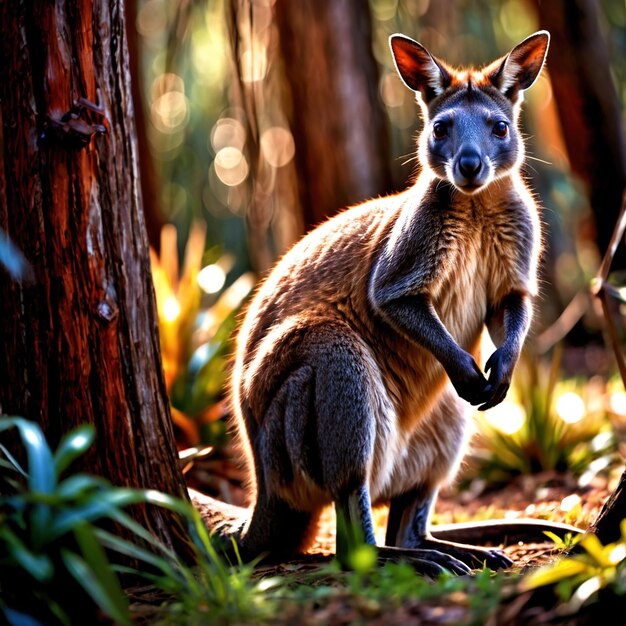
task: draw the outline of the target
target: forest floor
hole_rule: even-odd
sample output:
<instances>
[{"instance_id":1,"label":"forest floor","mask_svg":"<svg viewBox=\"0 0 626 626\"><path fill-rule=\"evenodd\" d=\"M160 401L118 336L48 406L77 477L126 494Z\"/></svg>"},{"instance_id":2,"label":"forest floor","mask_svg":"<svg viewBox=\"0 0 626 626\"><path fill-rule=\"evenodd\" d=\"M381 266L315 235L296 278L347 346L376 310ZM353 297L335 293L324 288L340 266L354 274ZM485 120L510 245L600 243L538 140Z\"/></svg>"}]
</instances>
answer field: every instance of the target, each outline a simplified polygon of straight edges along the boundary
<instances>
[{"instance_id":1,"label":"forest floor","mask_svg":"<svg viewBox=\"0 0 626 626\"><path fill-rule=\"evenodd\" d=\"M394 598L393 580L387 581L390 586L388 602L384 591L372 587L381 582L363 577L358 587L345 583L341 576L331 572L330 561L334 551L335 529L334 516L330 508L322 517L315 543L304 557L278 565L257 567L254 578L268 579L278 577L286 581L291 590L305 585L307 590L285 600L270 621L274 625L344 626L350 624L372 624L378 626L401 624L436 626L452 624L488 624L492 626L527 624L583 624L588 616L565 617L559 613L554 595L518 591L519 576L554 560L557 554L554 543L548 539L541 543L517 543L503 548L515 564L496 584L500 586L491 594L482 589L480 602L492 603L476 621L476 604L471 585L430 597ZM571 476L552 472L533 476L519 477L502 489L478 493L476 488L462 491L449 490L440 495L434 515L435 524L502 518L512 519L526 517L569 523L584 530L594 521L613 486L608 479L599 476L587 487L581 488ZM134 610L140 624L149 624L153 600L140 595L135 598ZM385 508L375 509L378 542L382 543L387 512ZM246 623L266 623L254 620Z\"/></svg>"}]
</instances>

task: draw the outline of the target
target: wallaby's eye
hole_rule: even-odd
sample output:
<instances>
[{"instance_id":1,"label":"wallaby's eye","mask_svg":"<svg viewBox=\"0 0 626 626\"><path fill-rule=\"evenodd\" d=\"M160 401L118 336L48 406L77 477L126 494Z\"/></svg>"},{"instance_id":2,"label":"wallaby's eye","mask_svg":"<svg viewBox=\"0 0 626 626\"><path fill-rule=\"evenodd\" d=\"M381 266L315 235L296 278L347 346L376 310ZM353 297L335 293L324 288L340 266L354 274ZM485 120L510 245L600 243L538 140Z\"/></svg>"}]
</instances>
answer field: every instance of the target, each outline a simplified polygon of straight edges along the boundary
<instances>
[{"instance_id":1,"label":"wallaby's eye","mask_svg":"<svg viewBox=\"0 0 626 626\"><path fill-rule=\"evenodd\" d=\"M447 129L447 125L443 122L436 122L433 126L433 136L437 139L442 139L446 137L448 133Z\"/></svg>"},{"instance_id":2,"label":"wallaby's eye","mask_svg":"<svg viewBox=\"0 0 626 626\"><path fill-rule=\"evenodd\" d=\"M508 133L508 123L500 121L494 125L493 129L493 133L496 137L501 138L505 138Z\"/></svg>"}]
</instances>

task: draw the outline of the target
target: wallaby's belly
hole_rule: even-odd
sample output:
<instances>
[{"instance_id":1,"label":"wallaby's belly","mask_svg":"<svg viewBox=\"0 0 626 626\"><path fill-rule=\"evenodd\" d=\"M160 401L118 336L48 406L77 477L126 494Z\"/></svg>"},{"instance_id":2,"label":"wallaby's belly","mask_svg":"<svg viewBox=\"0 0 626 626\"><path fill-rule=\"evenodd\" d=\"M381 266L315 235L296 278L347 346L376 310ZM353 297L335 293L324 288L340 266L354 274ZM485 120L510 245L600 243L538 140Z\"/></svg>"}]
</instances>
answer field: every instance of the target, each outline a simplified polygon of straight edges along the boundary
<instances>
[{"instance_id":1,"label":"wallaby's belly","mask_svg":"<svg viewBox=\"0 0 626 626\"><path fill-rule=\"evenodd\" d=\"M371 242L381 215L373 211L371 216L361 212L361 228L355 232L345 219L330 220L323 238L306 237L276 269L250 309L242 333L234 383L239 386L239 400L248 403L255 423L263 425L268 408L284 382L294 370L307 362L307 355L301 352L302 338L326 326L356 338L359 348L367 351L367 360L375 372L369 384L374 389L376 430L370 475L371 494L374 500L388 498L414 485L416 476L435 487L446 478L458 462L465 438L466 425L464 404L451 388L443 368L431 353L402 337L373 312L367 296L367 285L375 251ZM442 321L460 345L474 353L481 333L485 310L483 277L476 267L465 263L458 266L454 274L434 294L434 305ZM294 476L277 487L280 495L299 508L315 507L331 497L319 489L313 476L287 468L286 474Z\"/></svg>"}]
</instances>

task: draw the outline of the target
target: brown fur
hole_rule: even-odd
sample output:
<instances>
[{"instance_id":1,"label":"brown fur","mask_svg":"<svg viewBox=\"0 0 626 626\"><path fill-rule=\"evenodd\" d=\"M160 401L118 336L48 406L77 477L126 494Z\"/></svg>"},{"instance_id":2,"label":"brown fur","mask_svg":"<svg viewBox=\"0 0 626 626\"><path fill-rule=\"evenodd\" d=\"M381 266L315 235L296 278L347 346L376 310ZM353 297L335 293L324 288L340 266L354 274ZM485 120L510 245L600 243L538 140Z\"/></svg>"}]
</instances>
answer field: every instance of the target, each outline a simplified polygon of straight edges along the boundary
<instances>
[{"instance_id":1,"label":"brown fur","mask_svg":"<svg viewBox=\"0 0 626 626\"><path fill-rule=\"evenodd\" d=\"M453 71L409 39L399 37L391 42L398 68L407 85L418 92L427 127L418 143L422 172L412 188L394 196L372 200L342 212L303 238L275 267L252 301L238 336L232 387L233 410L250 469L254 515L241 540L250 557L261 551L290 553L303 542L321 508L364 484L373 502L389 500L415 489L432 495L457 469L468 435L468 404L454 391L482 387L475 400L488 405L491 386L506 389L529 323L528 303L537 293L537 267L540 248L540 228L537 207L519 173L524 151L516 131L521 89L529 87L542 65L547 43L528 40L484 70ZM449 114L451 124L459 122L466 111L492 125L501 111L511 122L510 150L492 138L496 152L485 158L485 167L493 168L483 187L465 189L441 180L454 168L452 159L436 153L443 144L429 136L429 119ZM502 366L486 380L457 359L467 352L478 359L480 337L486 322L498 341ZM412 301L428 319L425 328L412 315ZM430 304L438 320L429 317ZM450 337L438 328L439 319Z\"/></svg>"}]
</instances>

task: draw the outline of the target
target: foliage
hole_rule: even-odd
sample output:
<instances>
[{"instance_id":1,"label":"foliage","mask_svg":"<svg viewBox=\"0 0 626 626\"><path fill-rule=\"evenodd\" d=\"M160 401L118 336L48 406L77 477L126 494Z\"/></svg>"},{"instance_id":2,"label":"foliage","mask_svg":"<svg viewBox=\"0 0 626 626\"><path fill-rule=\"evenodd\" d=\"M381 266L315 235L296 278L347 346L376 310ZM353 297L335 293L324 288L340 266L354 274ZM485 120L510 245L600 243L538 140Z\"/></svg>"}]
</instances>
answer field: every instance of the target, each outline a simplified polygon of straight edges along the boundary
<instances>
[{"instance_id":1,"label":"foliage","mask_svg":"<svg viewBox=\"0 0 626 626\"><path fill-rule=\"evenodd\" d=\"M493 410L479 416L481 436L472 455L472 462L478 475L494 484L506 483L516 475L537 473L548 470L567 471L579 476L582 483L588 484L595 474L611 465L615 459L616 441L607 414L606 389L599 390L589 383L583 385L573 380L558 380L560 354L557 350L548 372L541 362L526 355L518 365L510 394L515 400L507 400Z\"/></svg>"},{"instance_id":2,"label":"foliage","mask_svg":"<svg viewBox=\"0 0 626 626\"><path fill-rule=\"evenodd\" d=\"M370 546L363 546L360 565L353 561L354 569L343 573L336 562L324 570L311 575L309 581L294 587L286 585L278 589L276 593L288 616L289 606L295 604L303 611L328 607L339 602L352 607L363 618L381 616L405 604L416 602L424 606L454 605L462 608L466 624L485 624L497 606L501 596L505 577L504 573L495 573L488 569L480 570L472 577L462 577L443 575L434 581L421 576L408 564L388 562L383 565L376 564L374 548Z\"/></svg>"},{"instance_id":3,"label":"foliage","mask_svg":"<svg viewBox=\"0 0 626 626\"><path fill-rule=\"evenodd\" d=\"M553 585L560 599L565 603L559 610L563 613L577 613L581 607L593 604L603 592L606 599L612 596L623 597L626 593L626 519L621 523L621 537L619 541L603 546L595 534L584 535L577 544L578 552L559 560L554 564L538 570L526 578L521 587L528 589L536 589L540 587Z\"/></svg>"},{"instance_id":4,"label":"foliage","mask_svg":"<svg viewBox=\"0 0 626 626\"><path fill-rule=\"evenodd\" d=\"M17 427L25 448L27 465L24 469L5 446L0 446L0 478L11 494L0 498L0 612L11 625L72 624L93 612L95 606L121 626L132 624L127 597L123 592L116 571L142 577L175 598L169 609L171 614L207 612L213 617L244 619L254 615L263 615L269 605L264 601L263 588L251 581L251 568L242 566L230 569L217 553L198 514L190 504L158 492L112 487L106 480L80 473L65 475L69 465L89 448L94 438L94 428L83 425L65 436L53 454L37 425L20 417L0 417L0 432ZM132 519L123 509L138 503L161 506L180 514L186 522L197 567L191 566ZM111 532L111 521L130 532L131 540ZM111 560L114 554L123 559L124 566ZM140 564L136 568L128 565L131 561Z\"/></svg>"},{"instance_id":5,"label":"foliage","mask_svg":"<svg viewBox=\"0 0 626 626\"><path fill-rule=\"evenodd\" d=\"M214 409L223 392L227 374L227 365L232 345L231 341L236 321L236 313L254 285L252 274L244 274L225 289L227 274L233 263L227 255L219 256L216 250L205 251L205 228L199 223L195 223L186 244L182 272L178 275L178 258L176 230L171 225L164 228L162 233L160 258L152 251L151 259L157 306L164 372L174 420L177 426L182 429L191 445L201 443L216 444L224 440L226 424L215 420L222 416L222 411Z\"/></svg>"},{"instance_id":6,"label":"foliage","mask_svg":"<svg viewBox=\"0 0 626 626\"><path fill-rule=\"evenodd\" d=\"M94 440L94 429L88 425L78 428L66 436L53 454L36 424L17 417L1 417L0 432L17 427L26 451L28 465L26 471L4 446L0 446L5 458L0 460L2 481L10 488L10 495L0 497L0 608L10 624L28 623L37 624L59 623L70 624L72 613L85 604L82 596L89 597L110 617L123 625L131 624L128 604L100 543L97 539L95 521L101 518L115 518L129 501L128 494L122 490L113 490L101 479L77 473L63 479L64 472L73 460L85 452ZM28 622L26 615L36 616Z\"/></svg>"}]
</instances>

